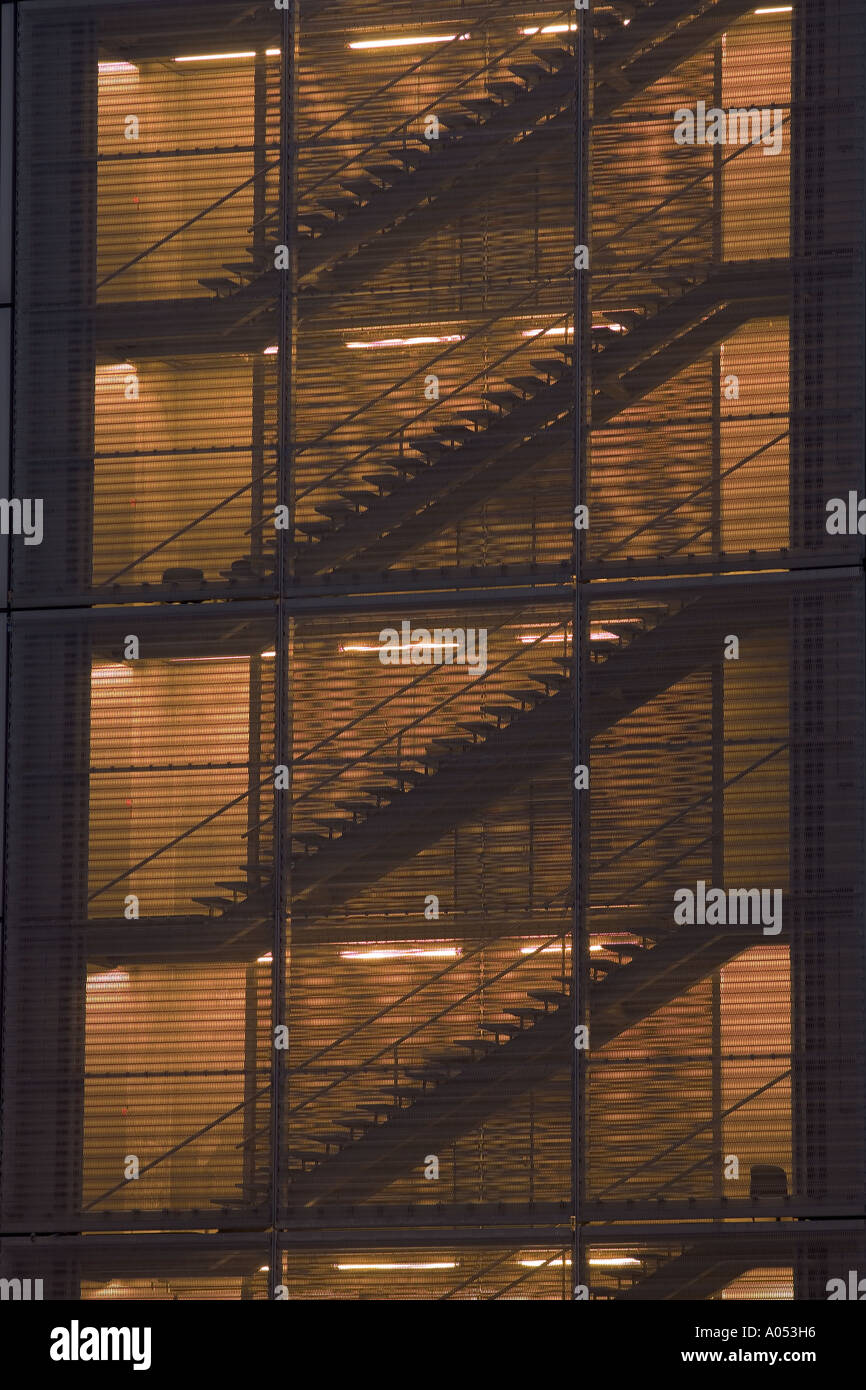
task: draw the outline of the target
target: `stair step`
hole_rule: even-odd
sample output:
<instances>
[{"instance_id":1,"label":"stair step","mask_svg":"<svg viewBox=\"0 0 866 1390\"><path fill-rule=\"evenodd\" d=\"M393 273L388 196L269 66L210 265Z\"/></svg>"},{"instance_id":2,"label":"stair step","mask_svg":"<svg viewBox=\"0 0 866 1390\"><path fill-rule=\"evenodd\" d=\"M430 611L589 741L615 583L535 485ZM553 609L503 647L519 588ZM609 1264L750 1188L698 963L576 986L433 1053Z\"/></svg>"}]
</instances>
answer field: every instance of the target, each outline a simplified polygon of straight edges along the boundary
<instances>
[{"instance_id":1,"label":"stair step","mask_svg":"<svg viewBox=\"0 0 866 1390\"><path fill-rule=\"evenodd\" d=\"M535 1021L543 1016L544 1010L527 1006L522 1007L505 1009L504 1012L521 1020L528 1020Z\"/></svg>"},{"instance_id":2,"label":"stair step","mask_svg":"<svg viewBox=\"0 0 866 1390\"><path fill-rule=\"evenodd\" d=\"M503 1036L512 1037L523 1031L520 1024L515 1024L504 1022L500 1023L483 1024L479 1025L481 1031L499 1036Z\"/></svg>"},{"instance_id":3,"label":"stair step","mask_svg":"<svg viewBox=\"0 0 866 1390\"><path fill-rule=\"evenodd\" d=\"M521 712L516 705L494 704L484 703L480 706L482 714L488 714L495 718L499 721L503 719L513 718Z\"/></svg>"},{"instance_id":4,"label":"stair step","mask_svg":"<svg viewBox=\"0 0 866 1390\"><path fill-rule=\"evenodd\" d=\"M543 78L549 75L546 69L542 66L538 64L526 63L507 64L507 70L513 73L518 77L528 83L534 83Z\"/></svg>"},{"instance_id":5,"label":"stair step","mask_svg":"<svg viewBox=\"0 0 866 1390\"><path fill-rule=\"evenodd\" d=\"M558 672L528 672L530 678L539 682L550 688L560 688L568 683L568 678L565 674Z\"/></svg>"},{"instance_id":6,"label":"stair step","mask_svg":"<svg viewBox=\"0 0 866 1390\"><path fill-rule=\"evenodd\" d=\"M532 51L534 55L554 68L558 68L573 61L574 55L571 51L559 45L534 47Z\"/></svg>"},{"instance_id":7,"label":"stair step","mask_svg":"<svg viewBox=\"0 0 866 1390\"><path fill-rule=\"evenodd\" d=\"M450 130L467 130L477 127L477 119L473 114L460 110L440 113L440 123Z\"/></svg>"},{"instance_id":8,"label":"stair step","mask_svg":"<svg viewBox=\"0 0 866 1390\"><path fill-rule=\"evenodd\" d=\"M483 120L487 119L501 109L501 102L491 98L470 98L461 101L461 106Z\"/></svg>"},{"instance_id":9,"label":"stair step","mask_svg":"<svg viewBox=\"0 0 866 1390\"><path fill-rule=\"evenodd\" d=\"M376 810L376 806L374 802L357 800L348 800L338 801L334 804L341 809L349 810L354 815L368 814Z\"/></svg>"},{"instance_id":10,"label":"stair step","mask_svg":"<svg viewBox=\"0 0 866 1390\"><path fill-rule=\"evenodd\" d=\"M459 722L458 727L466 730L472 734L483 737L490 733L494 727L489 722L481 720Z\"/></svg>"},{"instance_id":11,"label":"stair step","mask_svg":"<svg viewBox=\"0 0 866 1390\"><path fill-rule=\"evenodd\" d=\"M377 494L368 490L356 489L346 489L340 491L340 497L346 499L354 504L356 509L362 506L368 506L377 501Z\"/></svg>"},{"instance_id":12,"label":"stair step","mask_svg":"<svg viewBox=\"0 0 866 1390\"><path fill-rule=\"evenodd\" d=\"M328 843L328 837L315 832L293 832L291 836L292 840L297 842L306 846L318 847Z\"/></svg>"},{"instance_id":13,"label":"stair step","mask_svg":"<svg viewBox=\"0 0 866 1390\"><path fill-rule=\"evenodd\" d=\"M476 426L475 433L502 419L501 413L497 411L491 411L480 407L479 409L470 411L460 411L459 420L471 420Z\"/></svg>"},{"instance_id":14,"label":"stair step","mask_svg":"<svg viewBox=\"0 0 866 1390\"><path fill-rule=\"evenodd\" d=\"M428 457L435 457L449 450L449 445L434 435L407 440L406 447L419 452Z\"/></svg>"},{"instance_id":15,"label":"stair step","mask_svg":"<svg viewBox=\"0 0 866 1390\"><path fill-rule=\"evenodd\" d=\"M420 167L430 160L431 155L427 148L418 146L401 148L390 147L388 153L408 166L416 168Z\"/></svg>"},{"instance_id":16,"label":"stair step","mask_svg":"<svg viewBox=\"0 0 866 1390\"><path fill-rule=\"evenodd\" d=\"M374 177L385 183L392 183L405 174L405 169L401 168L395 164L385 164L381 165L365 165L363 169Z\"/></svg>"},{"instance_id":17,"label":"stair step","mask_svg":"<svg viewBox=\"0 0 866 1390\"><path fill-rule=\"evenodd\" d=\"M296 523L295 529L303 534L308 536L313 539L317 537L320 538L334 534L334 526L321 523Z\"/></svg>"},{"instance_id":18,"label":"stair step","mask_svg":"<svg viewBox=\"0 0 866 1390\"><path fill-rule=\"evenodd\" d=\"M216 895L193 896L192 901L211 908L224 908L234 906L231 899Z\"/></svg>"},{"instance_id":19,"label":"stair step","mask_svg":"<svg viewBox=\"0 0 866 1390\"><path fill-rule=\"evenodd\" d=\"M499 1044L493 1041L482 1039L456 1039L454 1045L468 1049L488 1053L499 1049Z\"/></svg>"},{"instance_id":20,"label":"stair step","mask_svg":"<svg viewBox=\"0 0 866 1390\"><path fill-rule=\"evenodd\" d=\"M405 768L402 772L395 771L387 774L397 779L402 783L406 783L410 785L419 785L428 780L429 774L423 771L413 769L407 770Z\"/></svg>"},{"instance_id":21,"label":"stair step","mask_svg":"<svg viewBox=\"0 0 866 1390\"><path fill-rule=\"evenodd\" d=\"M261 264L257 265L251 262L224 263L223 268L235 274L243 277L247 279L253 279L259 276L267 266Z\"/></svg>"},{"instance_id":22,"label":"stair step","mask_svg":"<svg viewBox=\"0 0 866 1390\"><path fill-rule=\"evenodd\" d=\"M393 468L405 477L414 476L424 471L429 465L429 460L419 458L415 459L402 457L403 458L395 458L392 463Z\"/></svg>"},{"instance_id":23,"label":"stair step","mask_svg":"<svg viewBox=\"0 0 866 1390\"><path fill-rule=\"evenodd\" d=\"M563 992L550 989L543 989L541 990L531 990L527 992L529 998L535 999L547 1004L553 1004L560 1006L566 1003L570 1002L571 996Z\"/></svg>"},{"instance_id":24,"label":"stair step","mask_svg":"<svg viewBox=\"0 0 866 1390\"><path fill-rule=\"evenodd\" d=\"M348 212L356 210L359 206L357 198L349 196L332 195L318 198L321 206L334 212L339 217L345 216Z\"/></svg>"},{"instance_id":25,"label":"stair step","mask_svg":"<svg viewBox=\"0 0 866 1390\"><path fill-rule=\"evenodd\" d=\"M311 212L299 214L298 219L299 223L309 227L314 232L320 233L331 230L336 224L333 218L319 212Z\"/></svg>"},{"instance_id":26,"label":"stair step","mask_svg":"<svg viewBox=\"0 0 866 1390\"><path fill-rule=\"evenodd\" d=\"M212 290L218 293L228 290L237 291L239 287L236 281L227 277L208 277L199 279L198 283L205 288Z\"/></svg>"},{"instance_id":27,"label":"stair step","mask_svg":"<svg viewBox=\"0 0 866 1390\"><path fill-rule=\"evenodd\" d=\"M231 891L245 894L249 892L250 885L247 880L231 880L227 881L216 881L214 887L227 889Z\"/></svg>"},{"instance_id":28,"label":"stair step","mask_svg":"<svg viewBox=\"0 0 866 1390\"><path fill-rule=\"evenodd\" d=\"M495 389L482 392L482 398L490 402L503 408L511 408L520 402L521 397L513 392L500 389Z\"/></svg>"},{"instance_id":29,"label":"stair step","mask_svg":"<svg viewBox=\"0 0 866 1390\"><path fill-rule=\"evenodd\" d=\"M365 201L375 195L379 190L379 186L374 180L365 178L350 178L341 180L340 186Z\"/></svg>"},{"instance_id":30,"label":"stair step","mask_svg":"<svg viewBox=\"0 0 866 1390\"><path fill-rule=\"evenodd\" d=\"M343 831L353 823L342 816L341 818L314 818L313 823L326 828L331 832L331 839L334 831Z\"/></svg>"},{"instance_id":31,"label":"stair step","mask_svg":"<svg viewBox=\"0 0 866 1390\"><path fill-rule=\"evenodd\" d=\"M349 501L345 499L334 499L314 507L315 513L334 518L340 518L356 514L357 508Z\"/></svg>"},{"instance_id":32,"label":"stair step","mask_svg":"<svg viewBox=\"0 0 866 1390\"><path fill-rule=\"evenodd\" d=\"M382 473L363 475L364 481L374 485L383 493L388 489L394 487L399 484L401 480L400 476L395 472L387 473Z\"/></svg>"},{"instance_id":33,"label":"stair step","mask_svg":"<svg viewBox=\"0 0 866 1390\"><path fill-rule=\"evenodd\" d=\"M524 704L534 705L544 698L541 692L534 688L519 688L515 689L509 689L504 692L513 699L517 700Z\"/></svg>"},{"instance_id":34,"label":"stair step","mask_svg":"<svg viewBox=\"0 0 866 1390\"><path fill-rule=\"evenodd\" d=\"M559 358L551 358L549 359L531 359L531 365L539 371L546 374L557 378L564 374L567 365Z\"/></svg>"},{"instance_id":35,"label":"stair step","mask_svg":"<svg viewBox=\"0 0 866 1390\"><path fill-rule=\"evenodd\" d=\"M507 384L512 386L526 395L532 395L537 393L545 384L541 378L533 376L518 376L506 378Z\"/></svg>"},{"instance_id":36,"label":"stair step","mask_svg":"<svg viewBox=\"0 0 866 1390\"><path fill-rule=\"evenodd\" d=\"M473 746L473 740L458 737L443 737L431 739L428 748L431 750L441 750L447 752L460 752Z\"/></svg>"},{"instance_id":37,"label":"stair step","mask_svg":"<svg viewBox=\"0 0 866 1390\"><path fill-rule=\"evenodd\" d=\"M488 90L494 92L505 101L510 102L523 95L528 89L521 83L508 80L496 80L498 81L488 82Z\"/></svg>"},{"instance_id":38,"label":"stair step","mask_svg":"<svg viewBox=\"0 0 866 1390\"><path fill-rule=\"evenodd\" d=\"M445 439L453 439L464 440L469 437L472 437L476 432L467 425L455 424L441 425L434 427L435 433Z\"/></svg>"}]
</instances>

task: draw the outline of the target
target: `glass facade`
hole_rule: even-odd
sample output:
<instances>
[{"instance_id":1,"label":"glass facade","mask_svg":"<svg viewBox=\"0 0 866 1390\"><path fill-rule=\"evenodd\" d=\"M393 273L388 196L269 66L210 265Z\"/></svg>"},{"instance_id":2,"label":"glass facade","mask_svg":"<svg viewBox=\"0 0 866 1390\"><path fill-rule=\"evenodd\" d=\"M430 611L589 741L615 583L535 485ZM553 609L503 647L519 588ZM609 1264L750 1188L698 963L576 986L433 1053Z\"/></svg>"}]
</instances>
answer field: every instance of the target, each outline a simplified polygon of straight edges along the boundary
<instances>
[{"instance_id":1,"label":"glass facade","mask_svg":"<svg viewBox=\"0 0 866 1390\"><path fill-rule=\"evenodd\" d=\"M5 1279L41 1278L50 1299L816 1299L866 1256L863 547L864 17L857 0L760 7L739 0L613 0L586 9L503 0L436 0L421 19L410 0L27 1L4 5L0 247L6 596L1 1265Z\"/></svg>"}]
</instances>

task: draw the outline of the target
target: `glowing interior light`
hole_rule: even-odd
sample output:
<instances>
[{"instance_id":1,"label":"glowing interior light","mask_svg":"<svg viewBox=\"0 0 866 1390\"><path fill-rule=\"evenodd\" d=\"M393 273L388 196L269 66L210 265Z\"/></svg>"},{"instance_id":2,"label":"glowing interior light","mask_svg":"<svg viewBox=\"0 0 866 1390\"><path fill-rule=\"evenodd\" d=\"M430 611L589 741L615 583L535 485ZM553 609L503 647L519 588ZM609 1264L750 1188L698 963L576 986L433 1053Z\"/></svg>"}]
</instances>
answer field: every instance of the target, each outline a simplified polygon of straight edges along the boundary
<instances>
[{"instance_id":1,"label":"glowing interior light","mask_svg":"<svg viewBox=\"0 0 866 1390\"><path fill-rule=\"evenodd\" d=\"M106 664L93 666L91 670L91 677L93 681L113 681L129 679L133 676L133 667L125 662L115 664Z\"/></svg>"},{"instance_id":2,"label":"glowing interior light","mask_svg":"<svg viewBox=\"0 0 866 1390\"><path fill-rule=\"evenodd\" d=\"M549 25L539 28L538 26L534 27L524 28L520 30L521 34L528 36L532 36L539 33L546 34L551 34L577 31L577 23L563 23L561 24Z\"/></svg>"},{"instance_id":3,"label":"glowing interior light","mask_svg":"<svg viewBox=\"0 0 866 1390\"><path fill-rule=\"evenodd\" d=\"M123 362L125 363L117 363L101 365L97 366L97 374L112 372L134 372L136 369L133 363Z\"/></svg>"},{"instance_id":4,"label":"glowing interior light","mask_svg":"<svg viewBox=\"0 0 866 1390\"><path fill-rule=\"evenodd\" d=\"M376 652L387 651L397 653L411 652L415 649L411 642L409 645L393 646L384 646L364 644L341 644L337 650L341 653ZM437 645L439 650L444 651L451 650L455 651L460 649L460 642L448 644L441 642Z\"/></svg>"},{"instance_id":5,"label":"glowing interior light","mask_svg":"<svg viewBox=\"0 0 866 1390\"><path fill-rule=\"evenodd\" d=\"M276 655L276 651L272 649L264 650L260 655L264 658L274 658Z\"/></svg>"},{"instance_id":6,"label":"glowing interior light","mask_svg":"<svg viewBox=\"0 0 866 1390\"><path fill-rule=\"evenodd\" d=\"M273 355L278 354L279 350L278 345L270 345L263 350L264 355Z\"/></svg>"},{"instance_id":7,"label":"glowing interior light","mask_svg":"<svg viewBox=\"0 0 866 1390\"><path fill-rule=\"evenodd\" d=\"M562 1257L550 1260L540 1259L520 1259L519 1264L524 1267L531 1268L545 1267L550 1268L556 1268L564 1266ZM570 1267L572 1263L571 1258L566 1258L564 1262L566 1267Z\"/></svg>"},{"instance_id":8,"label":"glowing interior light","mask_svg":"<svg viewBox=\"0 0 866 1390\"><path fill-rule=\"evenodd\" d=\"M224 53L188 55L176 57L172 60L177 63L211 61L254 58L256 55L255 51L237 51Z\"/></svg>"},{"instance_id":9,"label":"glowing interior light","mask_svg":"<svg viewBox=\"0 0 866 1390\"><path fill-rule=\"evenodd\" d=\"M274 48L272 49L265 49L265 56L281 56L281 48Z\"/></svg>"},{"instance_id":10,"label":"glowing interior light","mask_svg":"<svg viewBox=\"0 0 866 1390\"><path fill-rule=\"evenodd\" d=\"M429 35L397 37L350 42L347 47L356 50L393 48L442 43L470 38L469 34L458 35L454 34L433 36Z\"/></svg>"},{"instance_id":11,"label":"glowing interior light","mask_svg":"<svg viewBox=\"0 0 866 1390\"><path fill-rule=\"evenodd\" d=\"M792 4L787 6L760 8L755 10L753 14L760 15L786 13L792 12L793 8Z\"/></svg>"},{"instance_id":12,"label":"glowing interior light","mask_svg":"<svg viewBox=\"0 0 866 1390\"><path fill-rule=\"evenodd\" d=\"M605 630L590 631L590 641L618 641L618 634Z\"/></svg>"},{"instance_id":13,"label":"glowing interior light","mask_svg":"<svg viewBox=\"0 0 866 1390\"><path fill-rule=\"evenodd\" d=\"M86 983L86 991L95 992L110 990L129 985L130 977L128 971L120 968L116 968L105 972L97 973L88 977Z\"/></svg>"},{"instance_id":14,"label":"glowing interior light","mask_svg":"<svg viewBox=\"0 0 866 1390\"><path fill-rule=\"evenodd\" d=\"M124 73L133 73L137 74L139 70L135 64L124 61L107 61L98 63L98 72L103 75L112 75Z\"/></svg>"},{"instance_id":15,"label":"glowing interior light","mask_svg":"<svg viewBox=\"0 0 866 1390\"><path fill-rule=\"evenodd\" d=\"M363 960L370 961L404 959L452 959L459 958L462 954L462 948L456 947L433 947L431 948L378 948L362 951L349 950L340 952L341 958L351 960Z\"/></svg>"},{"instance_id":16,"label":"glowing interior light","mask_svg":"<svg viewBox=\"0 0 866 1390\"><path fill-rule=\"evenodd\" d=\"M563 643L563 633L551 634L544 636L540 634L519 634L516 640L520 643L525 644L534 644Z\"/></svg>"},{"instance_id":17,"label":"glowing interior light","mask_svg":"<svg viewBox=\"0 0 866 1390\"><path fill-rule=\"evenodd\" d=\"M273 959L273 955L272 952L267 952L267 953L257 958L257 963L272 963Z\"/></svg>"},{"instance_id":18,"label":"glowing interior light","mask_svg":"<svg viewBox=\"0 0 866 1390\"><path fill-rule=\"evenodd\" d=\"M520 953L525 955L554 953L558 954L562 954L563 950L567 953L571 951L570 944L561 944L552 944L548 946L540 948L531 946L525 946L520 948ZM592 947L589 949L601 949Z\"/></svg>"},{"instance_id":19,"label":"glowing interior light","mask_svg":"<svg viewBox=\"0 0 866 1390\"><path fill-rule=\"evenodd\" d=\"M258 1272L270 1272L270 1266L266 1265L262 1265L264 1266L260 1266Z\"/></svg>"},{"instance_id":20,"label":"glowing interior light","mask_svg":"<svg viewBox=\"0 0 866 1390\"><path fill-rule=\"evenodd\" d=\"M412 1262L398 1262L364 1263L336 1264L335 1269L342 1271L420 1271L454 1269L458 1267L458 1263L454 1261L437 1261L428 1263Z\"/></svg>"},{"instance_id":21,"label":"glowing interior light","mask_svg":"<svg viewBox=\"0 0 866 1390\"><path fill-rule=\"evenodd\" d=\"M375 349L424 345L445 344L464 341L465 335L460 334L432 336L418 336L407 338L397 338L368 341L348 341L345 346L349 349Z\"/></svg>"},{"instance_id":22,"label":"glowing interior light","mask_svg":"<svg viewBox=\"0 0 866 1390\"><path fill-rule=\"evenodd\" d=\"M536 328L522 331L521 336L525 338L532 338L540 336L573 336L574 329L570 326L563 326L565 325L546 329Z\"/></svg>"},{"instance_id":23,"label":"glowing interior light","mask_svg":"<svg viewBox=\"0 0 866 1390\"><path fill-rule=\"evenodd\" d=\"M590 1258L588 1262L590 1266L607 1267L621 1267L638 1266L642 1263L638 1258L632 1257L599 1257L595 1258Z\"/></svg>"}]
</instances>

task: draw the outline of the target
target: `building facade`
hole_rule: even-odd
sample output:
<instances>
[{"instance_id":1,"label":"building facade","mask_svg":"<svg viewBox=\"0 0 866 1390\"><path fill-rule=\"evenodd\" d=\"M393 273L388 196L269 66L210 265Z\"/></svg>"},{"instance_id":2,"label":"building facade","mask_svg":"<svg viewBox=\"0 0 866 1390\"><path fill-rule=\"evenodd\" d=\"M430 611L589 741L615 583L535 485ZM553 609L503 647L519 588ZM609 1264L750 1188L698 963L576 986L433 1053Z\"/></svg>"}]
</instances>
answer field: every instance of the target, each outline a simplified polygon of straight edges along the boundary
<instances>
[{"instance_id":1,"label":"building facade","mask_svg":"<svg viewBox=\"0 0 866 1390\"><path fill-rule=\"evenodd\" d=\"M0 244L5 727L1 1270L57 1299L823 1299L865 1261L864 827L864 13L856 0L757 6L751 0L435 1L421 19L410 0L29 0L3 6Z\"/></svg>"}]
</instances>

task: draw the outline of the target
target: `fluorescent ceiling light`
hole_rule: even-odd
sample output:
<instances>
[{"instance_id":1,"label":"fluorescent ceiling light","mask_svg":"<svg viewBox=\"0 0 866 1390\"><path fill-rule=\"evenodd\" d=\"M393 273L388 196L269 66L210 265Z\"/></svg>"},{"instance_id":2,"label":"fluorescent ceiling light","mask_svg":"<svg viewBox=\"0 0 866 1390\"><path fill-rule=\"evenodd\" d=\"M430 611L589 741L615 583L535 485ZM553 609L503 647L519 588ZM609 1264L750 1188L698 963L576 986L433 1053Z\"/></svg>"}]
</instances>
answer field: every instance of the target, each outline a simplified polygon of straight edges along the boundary
<instances>
[{"instance_id":1,"label":"fluorescent ceiling light","mask_svg":"<svg viewBox=\"0 0 866 1390\"><path fill-rule=\"evenodd\" d=\"M534 27L524 28L520 30L521 34L528 36L532 36L539 33L544 34L551 34L577 31L577 23L564 23L538 27Z\"/></svg>"},{"instance_id":2,"label":"fluorescent ceiling light","mask_svg":"<svg viewBox=\"0 0 866 1390\"><path fill-rule=\"evenodd\" d=\"M573 335L573 327L560 326L547 329L543 329L539 328L522 331L521 336L525 338L532 338L540 336L569 336Z\"/></svg>"},{"instance_id":3,"label":"fluorescent ceiling light","mask_svg":"<svg viewBox=\"0 0 866 1390\"><path fill-rule=\"evenodd\" d=\"M452 959L459 958L462 954L462 949L458 947L436 947L432 948L376 948L364 951L341 951L340 955L342 959L375 961L382 960L407 959L411 958L420 959Z\"/></svg>"},{"instance_id":4,"label":"fluorescent ceiling light","mask_svg":"<svg viewBox=\"0 0 866 1390\"><path fill-rule=\"evenodd\" d=\"M640 1266L641 1260L633 1257L598 1257L596 1258L590 1258L588 1262L590 1266L609 1267L619 1267Z\"/></svg>"},{"instance_id":5,"label":"fluorescent ceiling light","mask_svg":"<svg viewBox=\"0 0 866 1390\"><path fill-rule=\"evenodd\" d=\"M337 650L341 653L358 653L387 651L404 653L413 651L416 644L408 644L395 647L363 644L341 644ZM456 642L449 644L442 642L436 644L439 650L444 651L460 649L460 643Z\"/></svg>"},{"instance_id":6,"label":"fluorescent ceiling light","mask_svg":"<svg viewBox=\"0 0 866 1390\"><path fill-rule=\"evenodd\" d=\"M263 349L264 355L274 355L278 353L279 349L278 345L271 345Z\"/></svg>"},{"instance_id":7,"label":"fluorescent ceiling light","mask_svg":"<svg viewBox=\"0 0 866 1390\"><path fill-rule=\"evenodd\" d=\"M550 1260L540 1259L522 1259L518 1262L521 1266L529 1268L536 1268L544 1266L548 1268L555 1268L563 1266L563 1259L561 1257ZM571 1266L572 1262L569 1257L564 1262L567 1267Z\"/></svg>"},{"instance_id":8,"label":"fluorescent ceiling light","mask_svg":"<svg viewBox=\"0 0 866 1390\"><path fill-rule=\"evenodd\" d=\"M239 51L235 52L192 55L188 55L174 58L173 61L178 63L227 60L236 59L245 59L254 58L256 55L255 51Z\"/></svg>"},{"instance_id":9,"label":"fluorescent ceiling light","mask_svg":"<svg viewBox=\"0 0 866 1390\"><path fill-rule=\"evenodd\" d=\"M398 37L350 42L347 47L356 50L394 48L451 42L457 39L466 39L471 36L467 34L458 35L450 34L448 35L431 35Z\"/></svg>"},{"instance_id":10,"label":"fluorescent ceiling light","mask_svg":"<svg viewBox=\"0 0 866 1390\"><path fill-rule=\"evenodd\" d=\"M432 336L418 336L407 338L397 338L377 340L368 342L360 341L351 341L346 343L347 349L372 349L450 343L464 341L465 335L460 334Z\"/></svg>"},{"instance_id":11,"label":"fluorescent ceiling light","mask_svg":"<svg viewBox=\"0 0 866 1390\"><path fill-rule=\"evenodd\" d=\"M792 12L793 8L793 5L764 8L755 9L754 14L759 15L786 13Z\"/></svg>"},{"instance_id":12,"label":"fluorescent ceiling light","mask_svg":"<svg viewBox=\"0 0 866 1390\"><path fill-rule=\"evenodd\" d=\"M137 74L139 70L135 64L124 61L107 61L98 63L98 72L103 75L114 75L128 73L133 73Z\"/></svg>"},{"instance_id":13,"label":"fluorescent ceiling light","mask_svg":"<svg viewBox=\"0 0 866 1390\"><path fill-rule=\"evenodd\" d=\"M257 958L257 963L272 963L273 959L273 955L272 952L267 952L267 953Z\"/></svg>"},{"instance_id":14,"label":"fluorescent ceiling light","mask_svg":"<svg viewBox=\"0 0 866 1390\"><path fill-rule=\"evenodd\" d=\"M421 1271L453 1269L458 1267L457 1262L436 1261L427 1263L404 1262L361 1263L337 1264L335 1268L341 1271L396 1271L417 1270Z\"/></svg>"}]
</instances>

